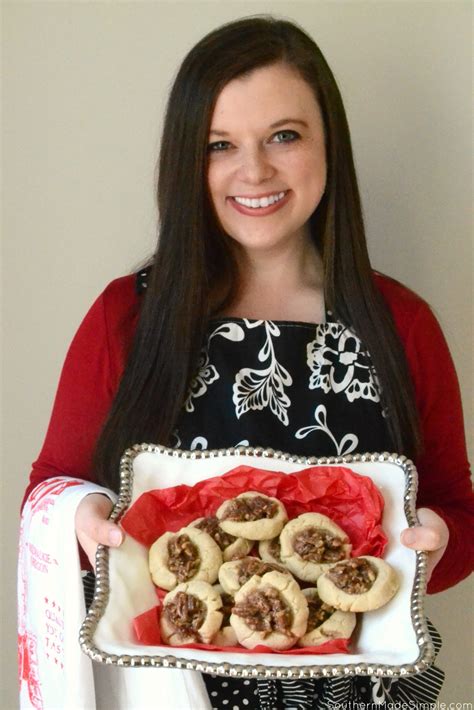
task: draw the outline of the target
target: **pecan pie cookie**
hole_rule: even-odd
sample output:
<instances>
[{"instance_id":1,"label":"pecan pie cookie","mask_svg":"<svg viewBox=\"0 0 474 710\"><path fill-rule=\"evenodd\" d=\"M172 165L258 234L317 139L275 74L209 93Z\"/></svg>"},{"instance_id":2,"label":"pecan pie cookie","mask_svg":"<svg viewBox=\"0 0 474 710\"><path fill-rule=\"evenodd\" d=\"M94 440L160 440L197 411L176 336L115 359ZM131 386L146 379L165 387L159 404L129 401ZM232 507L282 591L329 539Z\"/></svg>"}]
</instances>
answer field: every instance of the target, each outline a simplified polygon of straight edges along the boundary
<instances>
[{"instance_id":1,"label":"pecan pie cookie","mask_svg":"<svg viewBox=\"0 0 474 710\"><path fill-rule=\"evenodd\" d=\"M291 576L289 572L281 566L266 562L256 557L249 556L242 559L224 563L219 570L219 581L226 593L234 595L255 575L261 576L271 571L278 571Z\"/></svg>"},{"instance_id":2,"label":"pecan pie cookie","mask_svg":"<svg viewBox=\"0 0 474 710\"><path fill-rule=\"evenodd\" d=\"M247 491L234 498L226 501L218 508L216 515L220 522L221 528L227 533L250 540L259 540L275 538L280 532L288 518L285 508L280 500L252 491Z\"/></svg>"},{"instance_id":3,"label":"pecan pie cookie","mask_svg":"<svg viewBox=\"0 0 474 710\"><path fill-rule=\"evenodd\" d=\"M262 576L254 576L237 592L230 620L240 644L249 649L262 645L279 650L291 648L304 633L307 625L308 613L308 604L296 581L290 576L273 570Z\"/></svg>"},{"instance_id":4,"label":"pecan pie cookie","mask_svg":"<svg viewBox=\"0 0 474 710\"><path fill-rule=\"evenodd\" d=\"M155 541L149 551L149 567L154 584L166 590L174 589L178 584L192 580L202 580L211 584L216 581L219 569L222 563L222 554L218 545L209 534L195 527L186 527L175 533L167 532Z\"/></svg>"},{"instance_id":5,"label":"pecan pie cookie","mask_svg":"<svg viewBox=\"0 0 474 710\"><path fill-rule=\"evenodd\" d=\"M352 547L346 533L328 517L318 513L305 513L286 524L280 535L281 555L281 560L295 576L302 580L314 583L322 573L337 562L349 558Z\"/></svg>"},{"instance_id":6,"label":"pecan pie cookie","mask_svg":"<svg viewBox=\"0 0 474 710\"><path fill-rule=\"evenodd\" d=\"M242 558L249 554L253 546L254 541L249 540L226 533L221 527L220 522L216 516L200 517L189 525L192 527L196 527L208 533L218 545L222 553L224 562Z\"/></svg>"},{"instance_id":7,"label":"pecan pie cookie","mask_svg":"<svg viewBox=\"0 0 474 710\"><path fill-rule=\"evenodd\" d=\"M395 571L390 565L380 558L369 556L362 556L337 563L326 572L320 576L317 582L317 587L320 598L325 602L342 611L349 611L358 612L374 610L386 604L395 594L399 587L399 581Z\"/></svg>"},{"instance_id":8,"label":"pecan pie cookie","mask_svg":"<svg viewBox=\"0 0 474 710\"><path fill-rule=\"evenodd\" d=\"M170 645L177 646L192 643L211 643L213 637L221 626L223 615L221 610L222 602L220 595L210 584L202 581L193 581L180 584L173 590L166 595L163 601L163 608L160 618L160 629L163 640Z\"/></svg>"},{"instance_id":9,"label":"pecan pie cookie","mask_svg":"<svg viewBox=\"0 0 474 710\"><path fill-rule=\"evenodd\" d=\"M305 634L298 640L297 645L302 647L311 646L318 646L332 639L340 638L345 639L350 638L356 623L356 614L352 612L345 612L338 610L322 601L319 596L316 588L307 588L302 591L308 601L309 615Z\"/></svg>"}]
</instances>

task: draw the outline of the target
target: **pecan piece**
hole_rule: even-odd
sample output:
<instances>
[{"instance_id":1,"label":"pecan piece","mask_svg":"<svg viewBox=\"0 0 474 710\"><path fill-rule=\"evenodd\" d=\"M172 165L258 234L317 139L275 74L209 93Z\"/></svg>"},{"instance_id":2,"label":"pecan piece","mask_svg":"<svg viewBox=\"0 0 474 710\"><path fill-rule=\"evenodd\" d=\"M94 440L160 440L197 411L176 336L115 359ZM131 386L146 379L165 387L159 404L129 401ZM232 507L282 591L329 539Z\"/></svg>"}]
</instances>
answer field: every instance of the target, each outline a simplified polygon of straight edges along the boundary
<instances>
[{"instance_id":1,"label":"pecan piece","mask_svg":"<svg viewBox=\"0 0 474 710\"><path fill-rule=\"evenodd\" d=\"M168 569L175 574L177 579L180 583L186 581L195 575L200 566L200 556L197 548L187 535L181 534L171 539L168 543L168 553L169 557L168 564Z\"/></svg>"},{"instance_id":2,"label":"pecan piece","mask_svg":"<svg viewBox=\"0 0 474 710\"><path fill-rule=\"evenodd\" d=\"M377 572L370 562L362 558L353 558L337 564L329 570L327 574L329 579L333 582L335 586L349 594L361 594L366 592L371 588L375 581L377 576Z\"/></svg>"},{"instance_id":3,"label":"pecan piece","mask_svg":"<svg viewBox=\"0 0 474 710\"><path fill-rule=\"evenodd\" d=\"M278 509L277 503L262 496L254 496L247 498L236 498L231 501L227 507L222 518L224 520L229 520L241 522L255 521L274 517Z\"/></svg>"},{"instance_id":4,"label":"pecan piece","mask_svg":"<svg viewBox=\"0 0 474 710\"><path fill-rule=\"evenodd\" d=\"M199 630L205 620L206 610L204 603L199 599L193 595L182 592L178 592L171 601L165 605L163 613L174 627L184 636L200 641Z\"/></svg>"},{"instance_id":5,"label":"pecan piece","mask_svg":"<svg viewBox=\"0 0 474 710\"><path fill-rule=\"evenodd\" d=\"M320 563L323 562L336 562L345 558L345 552L342 539L322 529L314 527L307 527L295 536L293 542L293 547L303 560Z\"/></svg>"},{"instance_id":6,"label":"pecan piece","mask_svg":"<svg viewBox=\"0 0 474 710\"><path fill-rule=\"evenodd\" d=\"M287 635L291 635L290 629L292 624L292 611L276 589L270 587L263 590L257 590L249 593L244 600L234 606L233 613L243 619L249 628L255 631L264 632L264 637L273 632L277 632Z\"/></svg>"}]
</instances>

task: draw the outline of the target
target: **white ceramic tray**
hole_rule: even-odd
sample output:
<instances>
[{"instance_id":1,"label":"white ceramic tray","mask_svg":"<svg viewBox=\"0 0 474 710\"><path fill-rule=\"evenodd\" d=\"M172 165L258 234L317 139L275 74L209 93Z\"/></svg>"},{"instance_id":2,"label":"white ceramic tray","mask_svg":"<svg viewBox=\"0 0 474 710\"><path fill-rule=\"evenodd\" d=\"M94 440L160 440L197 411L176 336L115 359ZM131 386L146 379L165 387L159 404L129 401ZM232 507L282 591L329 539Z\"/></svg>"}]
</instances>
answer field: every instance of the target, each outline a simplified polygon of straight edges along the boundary
<instances>
[{"instance_id":1,"label":"white ceramic tray","mask_svg":"<svg viewBox=\"0 0 474 710\"><path fill-rule=\"evenodd\" d=\"M385 503L382 525L388 538L384 559L394 567L401 581L400 590L389 604L364 616L352 654L302 655L233 653L189 648L139 645L134 638L132 619L157 604L156 594L148 569L148 550L128 535L118 550L99 546L96 567L97 573L94 600L80 631L81 647L94 661L125 666L179 667L239 677L321 677L351 675L399 676L423 671L433 662L434 650L424 617L423 600L426 584L426 554L406 549L399 541L400 532L406 527L417 523L415 508L417 481L416 469L407 458L393 454L370 454L318 459L291 455L269 449L245 448L188 452L145 444L128 449L122 459L120 496L111 516L116 522L145 491L185 484L192 485L201 480L224 474L240 464L285 473L294 473L307 466L345 466L357 473L370 477L383 495Z\"/></svg>"}]
</instances>

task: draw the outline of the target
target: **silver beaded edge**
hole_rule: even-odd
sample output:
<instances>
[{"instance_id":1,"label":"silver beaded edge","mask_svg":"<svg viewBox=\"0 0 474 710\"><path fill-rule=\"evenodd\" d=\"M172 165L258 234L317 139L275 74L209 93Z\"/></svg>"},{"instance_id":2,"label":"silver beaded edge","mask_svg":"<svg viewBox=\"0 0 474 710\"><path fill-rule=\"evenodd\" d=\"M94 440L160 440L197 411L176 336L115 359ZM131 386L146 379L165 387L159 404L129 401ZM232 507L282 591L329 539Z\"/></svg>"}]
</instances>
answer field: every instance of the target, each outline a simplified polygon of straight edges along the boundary
<instances>
[{"instance_id":1,"label":"silver beaded edge","mask_svg":"<svg viewBox=\"0 0 474 710\"><path fill-rule=\"evenodd\" d=\"M336 677L357 675L387 677L397 677L415 674L426 670L434 660L434 646L427 627L424 609L424 597L427 581L427 553L416 552L416 569L411 598L411 617L419 648L419 655L414 663L401 665L369 664L279 666L230 664L225 662L213 663L183 658L173 655L113 655L101 650L94 645L93 638L98 623L105 611L108 602L109 590L108 561L108 547L99 544L96 556L96 583L93 601L80 630L79 642L82 649L93 661L125 667L157 667L186 669L226 676L245 678L272 678L283 679ZM371 453L319 458L292 455L272 449L245 447L211 450L184 451L150 444L140 444L128 449L122 457L120 465L120 477L121 481L119 497L109 518L117 522L128 508L132 496L133 480L133 463L136 456L144 452L158 453L173 457L192 459L252 456L294 462L305 466L334 464L339 465L362 462L386 462L395 464L402 468L405 474L404 508L409 527L418 524L415 504L418 482L416 469L413 463L403 455L385 453Z\"/></svg>"}]
</instances>

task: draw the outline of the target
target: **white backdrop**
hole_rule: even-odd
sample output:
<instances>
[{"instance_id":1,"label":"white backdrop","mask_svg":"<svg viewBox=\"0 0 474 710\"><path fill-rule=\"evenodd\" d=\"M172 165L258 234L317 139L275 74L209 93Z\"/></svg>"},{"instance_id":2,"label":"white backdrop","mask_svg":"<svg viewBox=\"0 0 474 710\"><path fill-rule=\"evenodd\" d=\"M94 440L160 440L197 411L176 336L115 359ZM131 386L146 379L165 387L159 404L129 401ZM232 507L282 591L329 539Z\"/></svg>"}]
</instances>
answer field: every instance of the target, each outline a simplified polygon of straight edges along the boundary
<instances>
[{"instance_id":1,"label":"white backdrop","mask_svg":"<svg viewBox=\"0 0 474 710\"><path fill-rule=\"evenodd\" d=\"M32 461L36 458L44 436L62 361L74 332L93 299L113 277L129 272L152 250L155 229L154 172L166 92L182 56L205 32L227 20L268 11L296 20L316 39L333 69L342 91L351 128L373 264L418 291L434 306L450 344L461 382L471 453L473 449L472 321L471 164L470 50L472 10L470 2L392 1L218 2L24 1L3 2L3 139L4 199L3 221L4 357L3 535L1 705L4 710L16 708L15 567L18 508ZM474 696L471 677L472 645L472 583L468 582L427 601L430 615L445 637L439 663L449 674L441 699L447 702L466 702Z\"/></svg>"}]
</instances>

